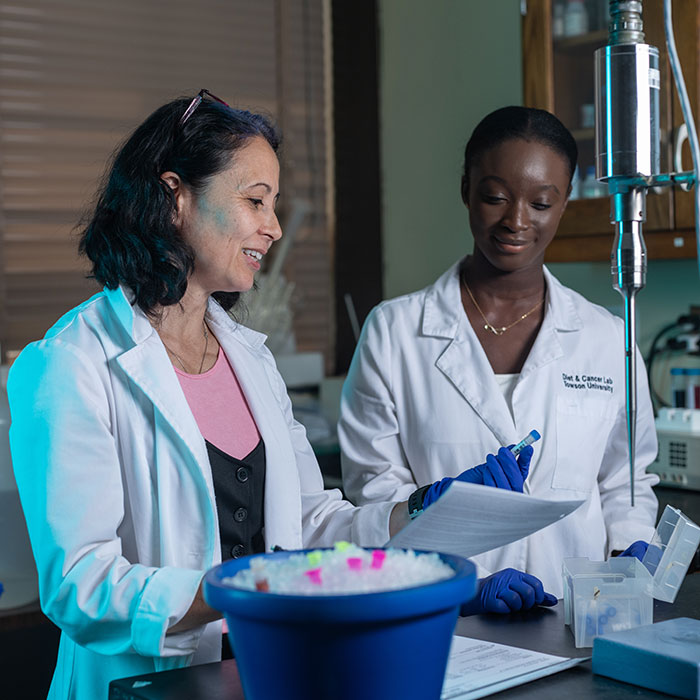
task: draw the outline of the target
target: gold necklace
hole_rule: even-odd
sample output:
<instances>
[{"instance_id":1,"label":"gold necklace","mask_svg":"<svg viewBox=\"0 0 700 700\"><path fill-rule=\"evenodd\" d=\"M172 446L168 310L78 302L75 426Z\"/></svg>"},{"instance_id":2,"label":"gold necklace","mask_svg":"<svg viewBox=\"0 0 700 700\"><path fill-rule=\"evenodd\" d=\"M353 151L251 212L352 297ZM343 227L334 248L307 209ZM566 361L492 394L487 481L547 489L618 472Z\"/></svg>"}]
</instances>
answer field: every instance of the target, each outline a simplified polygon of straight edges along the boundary
<instances>
[{"instance_id":1,"label":"gold necklace","mask_svg":"<svg viewBox=\"0 0 700 700\"><path fill-rule=\"evenodd\" d=\"M198 374L201 374L206 356L208 345L209 332L205 321L203 319L203 333L205 341L205 345L204 350L200 364ZM185 373L189 373L180 357L170 348L161 337L163 344L168 352L176 358Z\"/></svg>"},{"instance_id":2,"label":"gold necklace","mask_svg":"<svg viewBox=\"0 0 700 700\"><path fill-rule=\"evenodd\" d=\"M498 337L514 326L522 321L538 309L543 303L544 297L531 309L509 325L498 328L493 326L488 320L476 301L463 275L462 280L471 300L476 308L479 312L485 324L484 329L490 331Z\"/></svg>"}]
</instances>

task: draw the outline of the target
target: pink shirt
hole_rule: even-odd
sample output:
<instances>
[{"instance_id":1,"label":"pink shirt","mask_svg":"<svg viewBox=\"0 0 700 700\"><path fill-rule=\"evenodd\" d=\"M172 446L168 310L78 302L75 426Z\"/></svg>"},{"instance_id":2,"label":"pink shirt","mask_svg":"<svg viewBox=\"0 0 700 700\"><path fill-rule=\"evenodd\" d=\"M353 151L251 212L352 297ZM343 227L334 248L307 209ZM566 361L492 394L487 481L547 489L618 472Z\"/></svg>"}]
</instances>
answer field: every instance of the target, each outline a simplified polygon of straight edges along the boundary
<instances>
[{"instance_id":1,"label":"pink shirt","mask_svg":"<svg viewBox=\"0 0 700 700\"><path fill-rule=\"evenodd\" d=\"M248 455L259 442L260 434L235 374L221 347L216 362L210 370L201 374L188 374L175 367L175 371L198 426L205 439L230 456L241 459Z\"/></svg>"}]
</instances>

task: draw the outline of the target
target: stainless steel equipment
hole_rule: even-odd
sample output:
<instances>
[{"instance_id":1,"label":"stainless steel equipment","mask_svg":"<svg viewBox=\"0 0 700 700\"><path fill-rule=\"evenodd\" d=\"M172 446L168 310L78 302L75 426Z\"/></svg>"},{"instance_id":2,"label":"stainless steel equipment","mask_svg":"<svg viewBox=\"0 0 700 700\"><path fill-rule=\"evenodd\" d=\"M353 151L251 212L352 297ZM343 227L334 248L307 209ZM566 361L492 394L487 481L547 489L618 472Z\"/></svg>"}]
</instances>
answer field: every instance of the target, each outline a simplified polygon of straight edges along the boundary
<instances>
[{"instance_id":1,"label":"stainless steel equipment","mask_svg":"<svg viewBox=\"0 0 700 700\"><path fill-rule=\"evenodd\" d=\"M625 356L627 420L631 486L631 503L634 507L634 472L637 406L636 395L636 296L646 283L647 257L642 228L646 215L646 196L648 188L683 182L693 184L695 173L675 173L664 175L659 174L659 94L660 90L659 53L657 48L644 43L641 0L610 0L609 43L595 52L596 155L596 177L608 184L611 201L611 221L615 226L615 239L611 255L613 286L623 295L625 311Z\"/></svg>"}]
</instances>

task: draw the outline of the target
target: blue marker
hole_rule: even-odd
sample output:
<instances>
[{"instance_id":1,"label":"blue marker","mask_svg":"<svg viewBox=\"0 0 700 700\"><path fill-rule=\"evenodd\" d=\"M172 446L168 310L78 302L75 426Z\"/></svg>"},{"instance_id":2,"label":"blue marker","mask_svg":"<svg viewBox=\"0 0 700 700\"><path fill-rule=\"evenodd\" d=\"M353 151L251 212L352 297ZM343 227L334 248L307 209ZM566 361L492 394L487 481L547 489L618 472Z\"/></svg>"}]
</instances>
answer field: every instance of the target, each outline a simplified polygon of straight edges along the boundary
<instances>
[{"instance_id":1,"label":"blue marker","mask_svg":"<svg viewBox=\"0 0 700 700\"><path fill-rule=\"evenodd\" d=\"M517 456L526 446L530 445L541 438L541 436L538 431L532 430L526 437L517 444L511 448L511 451L514 456Z\"/></svg>"}]
</instances>

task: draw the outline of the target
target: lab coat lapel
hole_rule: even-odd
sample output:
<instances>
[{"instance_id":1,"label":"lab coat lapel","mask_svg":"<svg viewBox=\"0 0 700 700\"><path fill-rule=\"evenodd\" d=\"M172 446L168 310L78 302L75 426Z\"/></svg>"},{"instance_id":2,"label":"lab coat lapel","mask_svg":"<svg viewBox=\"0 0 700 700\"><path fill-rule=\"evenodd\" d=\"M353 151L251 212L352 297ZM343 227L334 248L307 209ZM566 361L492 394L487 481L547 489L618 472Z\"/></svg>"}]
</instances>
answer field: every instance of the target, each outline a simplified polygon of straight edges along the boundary
<instances>
[{"instance_id":1,"label":"lab coat lapel","mask_svg":"<svg viewBox=\"0 0 700 700\"><path fill-rule=\"evenodd\" d=\"M468 321L462 306L458 278L459 262L441 277L427 294L424 306L422 333L427 336L449 338L451 342L443 352L436 357L435 365L449 380L502 444L509 444L517 440L514 422L484 351Z\"/></svg>"},{"instance_id":2,"label":"lab coat lapel","mask_svg":"<svg viewBox=\"0 0 700 700\"><path fill-rule=\"evenodd\" d=\"M197 461L206 481L209 482L210 472L206 446L168 357L155 332L149 339L121 355L117 361L129 378L143 391L172 428L174 432L185 444Z\"/></svg>"},{"instance_id":3,"label":"lab coat lapel","mask_svg":"<svg viewBox=\"0 0 700 700\"><path fill-rule=\"evenodd\" d=\"M442 354L437 358L436 365L451 382L496 437L500 443L506 445L517 441L513 418L495 378L493 371L478 340L468 338L469 332L474 335L470 326L462 337L454 339Z\"/></svg>"},{"instance_id":4,"label":"lab coat lapel","mask_svg":"<svg viewBox=\"0 0 700 700\"><path fill-rule=\"evenodd\" d=\"M564 351L558 334L578 331L583 328L583 324L570 294L564 293L560 283L548 270L544 268L547 295L544 320L536 339L521 372L521 381L531 374L546 365L563 357Z\"/></svg>"},{"instance_id":5,"label":"lab coat lapel","mask_svg":"<svg viewBox=\"0 0 700 700\"><path fill-rule=\"evenodd\" d=\"M173 439L182 441L192 457L210 499L210 508L216 513L213 497L213 484L206 446L180 385L162 341L140 309L132 307L128 299L129 291L121 288L116 290L104 290L123 328L136 345L117 357L116 362L135 385L141 389L172 429Z\"/></svg>"},{"instance_id":6,"label":"lab coat lapel","mask_svg":"<svg viewBox=\"0 0 700 700\"><path fill-rule=\"evenodd\" d=\"M189 498L196 496L201 505L201 512L205 522L207 550L206 556L213 564L218 556L218 520L211 469L205 442L198 427L167 355L155 331L147 340L118 357L117 362L127 375L144 393L153 404L162 418L162 423L169 425L170 434L166 433L167 438L176 444L179 439L186 448L180 451L182 467L187 467L200 487L197 494L189 494ZM171 463L165 453L165 471L161 472L161 461L157 459L158 480L163 480L163 485L172 482ZM158 428L157 434L163 434L163 426ZM156 414L156 425L161 422Z\"/></svg>"},{"instance_id":7,"label":"lab coat lapel","mask_svg":"<svg viewBox=\"0 0 700 700\"><path fill-rule=\"evenodd\" d=\"M295 463L296 458L289 436L290 432L283 412L274 395L261 353L265 336L237 324L215 303L209 304L208 319L222 346L240 384L265 445L266 463L265 492L265 538L267 546L278 545L288 550L302 547L301 498L299 481Z\"/></svg>"}]
</instances>

